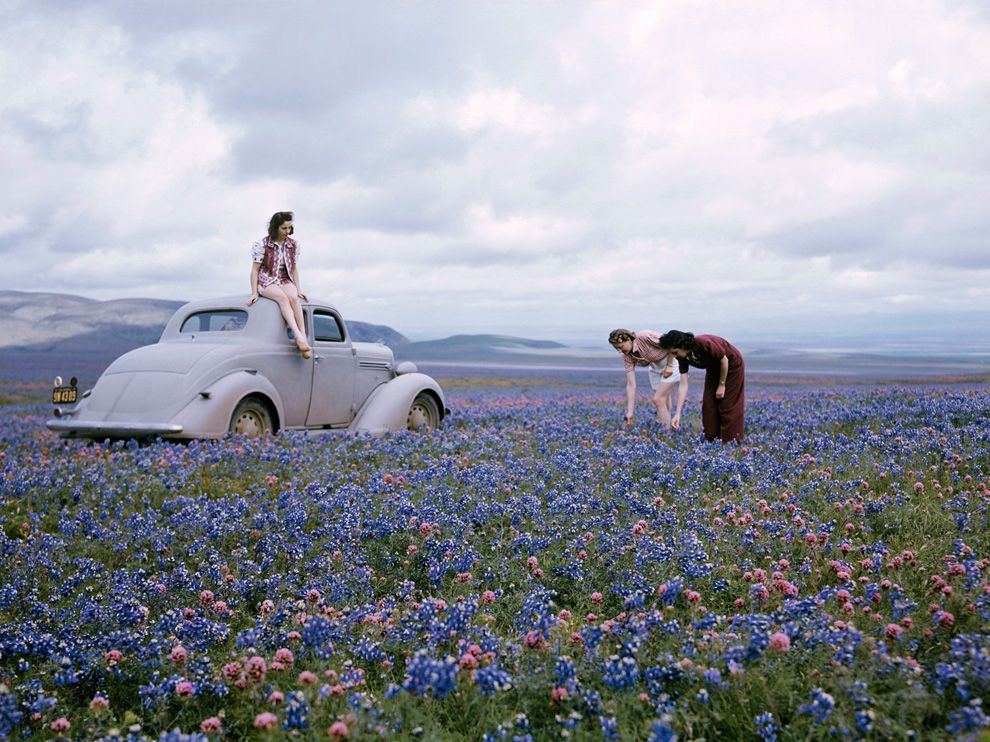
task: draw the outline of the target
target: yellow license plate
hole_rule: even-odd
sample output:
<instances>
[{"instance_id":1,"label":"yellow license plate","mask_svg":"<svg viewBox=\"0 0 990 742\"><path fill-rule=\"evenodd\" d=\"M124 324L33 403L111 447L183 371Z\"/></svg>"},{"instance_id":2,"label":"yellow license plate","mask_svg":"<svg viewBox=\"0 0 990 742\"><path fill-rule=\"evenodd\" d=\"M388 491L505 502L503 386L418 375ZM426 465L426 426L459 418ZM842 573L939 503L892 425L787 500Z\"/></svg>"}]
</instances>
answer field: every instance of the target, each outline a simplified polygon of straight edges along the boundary
<instances>
[{"instance_id":1,"label":"yellow license plate","mask_svg":"<svg viewBox=\"0 0 990 742\"><path fill-rule=\"evenodd\" d=\"M56 405L61 404L75 404L78 400L78 388L75 386L61 386L53 389L52 398L52 403Z\"/></svg>"}]
</instances>

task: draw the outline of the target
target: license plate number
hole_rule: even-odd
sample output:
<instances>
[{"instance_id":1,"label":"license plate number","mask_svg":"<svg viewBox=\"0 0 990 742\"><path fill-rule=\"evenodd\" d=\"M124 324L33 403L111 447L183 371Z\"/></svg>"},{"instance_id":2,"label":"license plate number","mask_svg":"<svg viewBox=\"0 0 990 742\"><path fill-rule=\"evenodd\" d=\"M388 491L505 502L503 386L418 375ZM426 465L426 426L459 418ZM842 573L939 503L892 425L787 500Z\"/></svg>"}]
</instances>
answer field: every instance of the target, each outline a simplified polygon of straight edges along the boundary
<instances>
[{"instance_id":1,"label":"license plate number","mask_svg":"<svg viewBox=\"0 0 990 742\"><path fill-rule=\"evenodd\" d=\"M75 386L61 386L53 389L52 398L52 403L57 405L60 404L75 404L78 400L78 388Z\"/></svg>"}]
</instances>

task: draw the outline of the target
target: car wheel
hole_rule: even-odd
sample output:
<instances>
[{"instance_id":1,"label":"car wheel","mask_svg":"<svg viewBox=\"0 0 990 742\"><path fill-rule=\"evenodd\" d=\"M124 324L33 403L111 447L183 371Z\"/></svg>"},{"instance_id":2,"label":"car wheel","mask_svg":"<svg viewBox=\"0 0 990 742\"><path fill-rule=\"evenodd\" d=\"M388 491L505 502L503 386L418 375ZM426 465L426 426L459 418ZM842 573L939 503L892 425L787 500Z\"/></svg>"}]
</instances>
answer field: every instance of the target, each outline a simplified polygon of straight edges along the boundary
<instances>
[{"instance_id":1,"label":"car wheel","mask_svg":"<svg viewBox=\"0 0 990 742\"><path fill-rule=\"evenodd\" d=\"M250 438L256 438L272 430L272 420L270 412L266 405L256 398L246 398L239 403L235 409L230 422L229 431L236 435L244 435Z\"/></svg>"},{"instance_id":2,"label":"car wheel","mask_svg":"<svg viewBox=\"0 0 990 742\"><path fill-rule=\"evenodd\" d=\"M439 409L435 400L432 396L426 393L421 393L414 399L407 416L407 428L412 431L429 431L437 428L440 421Z\"/></svg>"}]
</instances>

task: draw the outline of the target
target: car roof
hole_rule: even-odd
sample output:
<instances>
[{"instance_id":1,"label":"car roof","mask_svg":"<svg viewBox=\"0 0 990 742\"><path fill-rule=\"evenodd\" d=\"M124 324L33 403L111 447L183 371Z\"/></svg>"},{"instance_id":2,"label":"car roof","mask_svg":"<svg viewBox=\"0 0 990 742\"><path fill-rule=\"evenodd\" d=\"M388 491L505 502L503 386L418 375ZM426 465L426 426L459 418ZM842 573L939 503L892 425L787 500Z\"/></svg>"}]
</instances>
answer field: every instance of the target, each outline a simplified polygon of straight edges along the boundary
<instances>
[{"instance_id":1,"label":"car roof","mask_svg":"<svg viewBox=\"0 0 990 742\"><path fill-rule=\"evenodd\" d=\"M212 309L227 309L241 307L247 309L246 303L249 295L245 293L213 298L194 300L186 303L177 310L186 313L194 311L202 311ZM330 303L315 299L310 299L301 303L303 306L330 309L338 313L340 312Z\"/></svg>"},{"instance_id":2,"label":"car roof","mask_svg":"<svg viewBox=\"0 0 990 742\"><path fill-rule=\"evenodd\" d=\"M161 339L181 337L180 328L189 316L203 312L219 311L218 312L241 311L255 319L248 324L247 330L250 334L261 337L277 329L284 330L284 322L276 302L263 298L251 306L247 306L248 294L237 294L228 296L191 301L179 307L166 324ZM329 310L340 316L339 312L330 305L316 301L303 302L305 307L312 310Z\"/></svg>"}]
</instances>

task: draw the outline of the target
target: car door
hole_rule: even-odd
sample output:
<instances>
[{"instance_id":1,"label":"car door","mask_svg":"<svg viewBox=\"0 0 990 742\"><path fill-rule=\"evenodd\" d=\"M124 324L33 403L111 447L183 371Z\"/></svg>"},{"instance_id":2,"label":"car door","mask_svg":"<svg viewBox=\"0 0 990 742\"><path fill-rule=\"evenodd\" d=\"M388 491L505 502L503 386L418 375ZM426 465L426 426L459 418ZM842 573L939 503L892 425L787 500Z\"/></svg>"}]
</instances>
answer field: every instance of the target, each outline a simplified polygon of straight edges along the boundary
<instances>
[{"instance_id":1,"label":"car door","mask_svg":"<svg viewBox=\"0 0 990 742\"><path fill-rule=\"evenodd\" d=\"M312 310L312 328L313 374L309 410L306 423L308 427L347 424L352 420L353 385L356 362L351 344L344 334L343 325L338 315L330 309L316 308Z\"/></svg>"}]
</instances>

